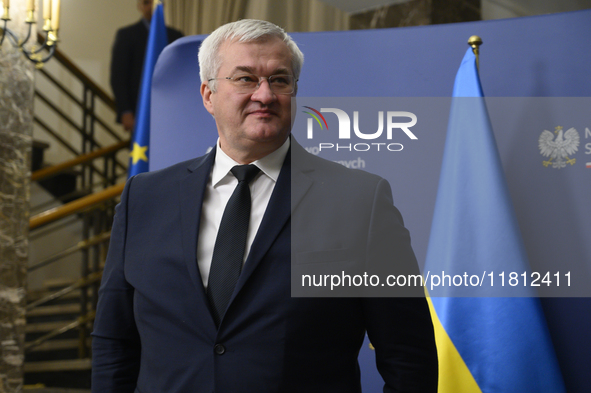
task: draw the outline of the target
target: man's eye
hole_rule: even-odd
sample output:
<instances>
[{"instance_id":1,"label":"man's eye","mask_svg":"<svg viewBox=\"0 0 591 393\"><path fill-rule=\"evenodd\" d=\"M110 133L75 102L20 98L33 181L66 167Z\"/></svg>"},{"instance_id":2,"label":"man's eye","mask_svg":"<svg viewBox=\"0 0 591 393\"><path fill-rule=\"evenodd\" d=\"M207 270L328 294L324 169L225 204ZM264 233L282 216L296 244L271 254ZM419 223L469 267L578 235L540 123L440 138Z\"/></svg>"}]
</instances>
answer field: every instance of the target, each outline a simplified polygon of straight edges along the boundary
<instances>
[{"instance_id":1,"label":"man's eye","mask_svg":"<svg viewBox=\"0 0 591 393\"><path fill-rule=\"evenodd\" d=\"M278 75L279 76L274 76L270 78L270 83L276 85L287 85L291 82L289 82L289 78L288 76L284 76Z\"/></svg>"},{"instance_id":2,"label":"man's eye","mask_svg":"<svg viewBox=\"0 0 591 393\"><path fill-rule=\"evenodd\" d=\"M233 79L238 82L245 83L256 83L259 81L258 80L255 76L251 75L238 75L240 76L235 76Z\"/></svg>"}]
</instances>

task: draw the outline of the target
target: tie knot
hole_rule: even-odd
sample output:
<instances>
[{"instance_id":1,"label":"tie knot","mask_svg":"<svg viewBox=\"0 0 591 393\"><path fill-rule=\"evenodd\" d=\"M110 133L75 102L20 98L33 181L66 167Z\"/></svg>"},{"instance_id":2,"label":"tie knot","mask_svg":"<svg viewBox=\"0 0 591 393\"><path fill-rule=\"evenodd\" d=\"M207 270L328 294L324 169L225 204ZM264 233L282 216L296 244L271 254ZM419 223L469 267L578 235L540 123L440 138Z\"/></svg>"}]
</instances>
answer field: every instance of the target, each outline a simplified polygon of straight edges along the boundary
<instances>
[{"instance_id":1,"label":"tie knot","mask_svg":"<svg viewBox=\"0 0 591 393\"><path fill-rule=\"evenodd\" d=\"M253 165L237 165L232 168L231 171L236 178L237 178L239 182L245 181L248 183L250 183L258 173L261 170L257 166Z\"/></svg>"}]
</instances>

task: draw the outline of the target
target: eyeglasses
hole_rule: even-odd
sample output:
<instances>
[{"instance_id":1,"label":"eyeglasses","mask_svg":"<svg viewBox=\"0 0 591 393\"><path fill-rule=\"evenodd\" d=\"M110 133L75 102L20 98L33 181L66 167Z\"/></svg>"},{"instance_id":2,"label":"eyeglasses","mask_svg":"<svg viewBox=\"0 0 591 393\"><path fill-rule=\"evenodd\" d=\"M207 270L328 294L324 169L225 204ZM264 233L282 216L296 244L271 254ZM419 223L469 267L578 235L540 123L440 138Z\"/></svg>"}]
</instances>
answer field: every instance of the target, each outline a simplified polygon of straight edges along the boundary
<instances>
[{"instance_id":1,"label":"eyeglasses","mask_svg":"<svg viewBox=\"0 0 591 393\"><path fill-rule=\"evenodd\" d=\"M237 74L231 77L224 77L208 79L208 82L214 80L225 80L230 81L237 92L241 94L249 94L255 92L260 86L263 80L267 80L267 81L272 92L276 94L292 94L295 89L295 85L297 81L294 76L281 74L269 76L270 77L262 77L252 74L245 73L243 74Z\"/></svg>"}]
</instances>

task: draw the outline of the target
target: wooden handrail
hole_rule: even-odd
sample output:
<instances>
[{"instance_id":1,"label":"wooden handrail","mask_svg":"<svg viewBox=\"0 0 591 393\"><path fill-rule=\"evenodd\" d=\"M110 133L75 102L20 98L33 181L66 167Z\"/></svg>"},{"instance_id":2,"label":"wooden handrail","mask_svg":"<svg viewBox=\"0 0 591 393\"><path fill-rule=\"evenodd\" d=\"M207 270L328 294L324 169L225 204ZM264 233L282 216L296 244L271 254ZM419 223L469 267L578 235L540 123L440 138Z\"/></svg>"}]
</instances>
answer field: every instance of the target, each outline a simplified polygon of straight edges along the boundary
<instances>
[{"instance_id":1,"label":"wooden handrail","mask_svg":"<svg viewBox=\"0 0 591 393\"><path fill-rule=\"evenodd\" d=\"M130 141L126 140L101 149L99 149L89 153L81 155L71 160L49 167L40 169L32 173L31 177L31 181L36 181L56 174L70 168L93 160L97 158L117 151L124 148L129 147Z\"/></svg>"},{"instance_id":2,"label":"wooden handrail","mask_svg":"<svg viewBox=\"0 0 591 393\"><path fill-rule=\"evenodd\" d=\"M113 198L121 194L123 190L125 183L120 183L93 194L73 201L58 207L43 212L31 217L29 224L31 229L33 229L43 225L83 210L89 207Z\"/></svg>"},{"instance_id":3,"label":"wooden handrail","mask_svg":"<svg viewBox=\"0 0 591 393\"><path fill-rule=\"evenodd\" d=\"M92 80L81 70L62 52L56 48L55 51L54 58L65 66L69 70L86 86L90 89L108 106L112 109L116 111L116 107L114 99ZM45 37L42 34L38 33L38 41L41 45L45 41Z\"/></svg>"}]
</instances>

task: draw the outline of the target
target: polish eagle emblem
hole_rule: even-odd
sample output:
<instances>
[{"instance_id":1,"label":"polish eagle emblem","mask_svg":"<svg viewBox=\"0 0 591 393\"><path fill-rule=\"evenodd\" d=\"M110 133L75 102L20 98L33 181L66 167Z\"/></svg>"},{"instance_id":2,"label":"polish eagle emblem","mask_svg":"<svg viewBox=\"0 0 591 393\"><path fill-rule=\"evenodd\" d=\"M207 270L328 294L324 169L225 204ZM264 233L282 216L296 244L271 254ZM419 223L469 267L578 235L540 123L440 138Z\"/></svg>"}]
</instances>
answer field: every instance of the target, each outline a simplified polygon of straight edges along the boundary
<instances>
[{"instance_id":1,"label":"polish eagle emblem","mask_svg":"<svg viewBox=\"0 0 591 393\"><path fill-rule=\"evenodd\" d=\"M572 165L576 162L576 158L568 158L571 156L577 151L580 141L580 137L575 128L571 128L564 132L562 126L555 127L554 133L544 129L539 138L539 145L540 153L545 157L549 157L548 160L543 161L543 165L547 167L551 164L553 168L564 168L568 164Z\"/></svg>"}]
</instances>

